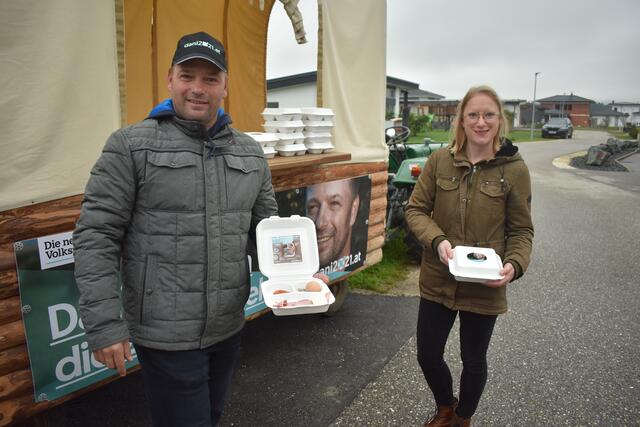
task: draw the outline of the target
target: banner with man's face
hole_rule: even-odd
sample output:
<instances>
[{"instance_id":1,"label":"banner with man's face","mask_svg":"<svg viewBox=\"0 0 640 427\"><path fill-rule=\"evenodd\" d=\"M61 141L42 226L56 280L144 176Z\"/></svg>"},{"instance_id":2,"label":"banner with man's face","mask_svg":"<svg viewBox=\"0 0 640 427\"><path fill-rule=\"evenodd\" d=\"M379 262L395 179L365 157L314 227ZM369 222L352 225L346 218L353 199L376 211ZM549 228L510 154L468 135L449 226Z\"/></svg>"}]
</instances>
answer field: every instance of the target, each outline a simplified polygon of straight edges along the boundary
<instances>
[{"instance_id":1,"label":"banner with man's face","mask_svg":"<svg viewBox=\"0 0 640 427\"><path fill-rule=\"evenodd\" d=\"M363 265L366 256L368 229L368 222L371 194L371 179L367 176L325 182L291 190L275 193L280 216L301 215L312 219L315 224L320 264L320 271L326 274L333 280Z\"/></svg>"}]
</instances>

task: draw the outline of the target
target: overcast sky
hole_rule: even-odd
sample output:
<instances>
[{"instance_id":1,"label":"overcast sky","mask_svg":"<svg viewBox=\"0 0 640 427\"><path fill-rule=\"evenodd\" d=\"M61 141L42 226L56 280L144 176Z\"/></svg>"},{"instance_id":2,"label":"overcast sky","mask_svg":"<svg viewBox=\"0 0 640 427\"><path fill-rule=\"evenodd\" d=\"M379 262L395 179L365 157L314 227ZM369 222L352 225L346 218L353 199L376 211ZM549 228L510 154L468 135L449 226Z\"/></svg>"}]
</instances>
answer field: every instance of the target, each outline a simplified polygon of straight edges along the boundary
<instances>
[{"instance_id":1,"label":"overcast sky","mask_svg":"<svg viewBox=\"0 0 640 427\"><path fill-rule=\"evenodd\" d=\"M387 0L387 75L418 83L422 89L453 99L460 99L471 85L486 84L492 85L503 99L532 99L535 73L539 70L536 99L570 93L601 102L621 101L640 102L640 0L486 0L482 1L452 0ZM291 26L281 4L276 1L270 20L267 65L267 79L316 70L317 0L300 0L299 7L303 15L309 44L296 45Z\"/></svg>"}]
</instances>

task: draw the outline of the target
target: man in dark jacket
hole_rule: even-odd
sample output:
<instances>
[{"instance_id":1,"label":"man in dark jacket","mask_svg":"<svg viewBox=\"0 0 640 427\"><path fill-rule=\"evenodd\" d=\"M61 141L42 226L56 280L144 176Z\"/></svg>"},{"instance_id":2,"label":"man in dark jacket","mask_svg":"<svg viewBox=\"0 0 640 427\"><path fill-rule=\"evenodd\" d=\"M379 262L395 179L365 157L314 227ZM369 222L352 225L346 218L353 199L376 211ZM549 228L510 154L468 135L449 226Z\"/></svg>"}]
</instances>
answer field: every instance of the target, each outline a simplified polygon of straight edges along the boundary
<instances>
[{"instance_id":1,"label":"man in dark jacket","mask_svg":"<svg viewBox=\"0 0 640 427\"><path fill-rule=\"evenodd\" d=\"M218 422L240 343L239 335L244 323L244 305L249 294L249 266L246 257L249 233L261 219L278 214L269 171L261 148L254 140L230 127L230 119L220 106L227 93L227 69L224 46L217 40L203 32L184 36L178 43L168 75L168 87L171 98L154 108L147 120L113 132L91 173L74 237L77 282L80 293L80 311L91 350L98 361L125 375L125 360L131 360L130 340L133 344L141 366L154 425L181 426L214 425Z\"/></svg>"}]
</instances>

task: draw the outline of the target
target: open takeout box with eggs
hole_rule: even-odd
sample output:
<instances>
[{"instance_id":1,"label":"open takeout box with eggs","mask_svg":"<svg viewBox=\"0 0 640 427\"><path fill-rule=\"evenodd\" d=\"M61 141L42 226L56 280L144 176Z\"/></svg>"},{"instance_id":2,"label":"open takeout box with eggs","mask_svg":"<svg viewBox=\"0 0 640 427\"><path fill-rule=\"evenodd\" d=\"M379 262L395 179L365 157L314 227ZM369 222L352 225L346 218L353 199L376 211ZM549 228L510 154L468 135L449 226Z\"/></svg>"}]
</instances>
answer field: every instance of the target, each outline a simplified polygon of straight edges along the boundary
<instances>
[{"instance_id":1,"label":"open takeout box with eggs","mask_svg":"<svg viewBox=\"0 0 640 427\"><path fill-rule=\"evenodd\" d=\"M278 217L274 216L261 221L256 228L256 237L258 261L261 273L269 278L260 284L265 303L277 316L326 312L335 299L327 285L321 280L312 276L319 269L319 257L314 222L308 218L294 215L290 217Z\"/></svg>"}]
</instances>

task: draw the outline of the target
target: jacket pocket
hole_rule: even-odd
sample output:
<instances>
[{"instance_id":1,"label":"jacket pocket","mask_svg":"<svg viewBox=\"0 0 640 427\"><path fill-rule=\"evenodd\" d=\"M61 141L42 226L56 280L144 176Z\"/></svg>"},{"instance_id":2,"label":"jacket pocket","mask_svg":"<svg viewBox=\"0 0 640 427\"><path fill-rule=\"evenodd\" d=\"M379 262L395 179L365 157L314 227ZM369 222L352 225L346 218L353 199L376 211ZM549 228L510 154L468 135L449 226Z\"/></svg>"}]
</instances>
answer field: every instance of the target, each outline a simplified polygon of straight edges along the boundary
<instances>
[{"instance_id":1,"label":"jacket pocket","mask_svg":"<svg viewBox=\"0 0 640 427\"><path fill-rule=\"evenodd\" d=\"M454 190L458 188L460 183L459 179L457 177L443 176L438 176L436 182L438 187L443 190L448 191Z\"/></svg>"},{"instance_id":2,"label":"jacket pocket","mask_svg":"<svg viewBox=\"0 0 640 427\"><path fill-rule=\"evenodd\" d=\"M484 194L490 197L503 197L506 192L506 184L502 181L485 181L487 180L481 182L480 187L480 191Z\"/></svg>"},{"instance_id":3,"label":"jacket pocket","mask_svg":"<svg viewBox=\"0 0 640 427\"><path fill-rule=\"evenodd\" d=\"M141 315L140 324L147 324L152 317L153 309L153 297L155 285L157 281L157 259L155 256L149 255L146 260L146 265L141 298Z\"/></svg>"},{"instance_id":4,"label":"jacket pocket","mask_svg":"<svg viewBox=\"0 0 640 427\"><path fill-rule=\"evenodd\" d=\"M480 192L477 197L474 209L482 212L482 216L485 225L492 224L504 224L506 216L506 183L499 181L490 181L484 180L480 182Z\"/></svg>"},{"instance_id":5,"label":"jacket pocket","mask_svg":"<svg viewBox=\"0 0 640 427\"><path fill-rule=\"evenodd\" d=\"M194 210L196 206L196 176L198 155L188 152L148 152L144 183L140 188L138 198L145 206L153 209L170 210Z\"/></svg>"},{"instance_id":6,"label":"jacket pocket","mask_svg":"<svg viewBox=\"0 0 640 427\"><path fill-rule=\"evenodd\" d=\"M253 157L242 157L230 155L224 156L226 166L225 171L225 185L224 183L225 195L225 210L240 210L242 211L251 210L261 186L260 174L261 164L260 159Z\"/></svg>"}]
</instances>

